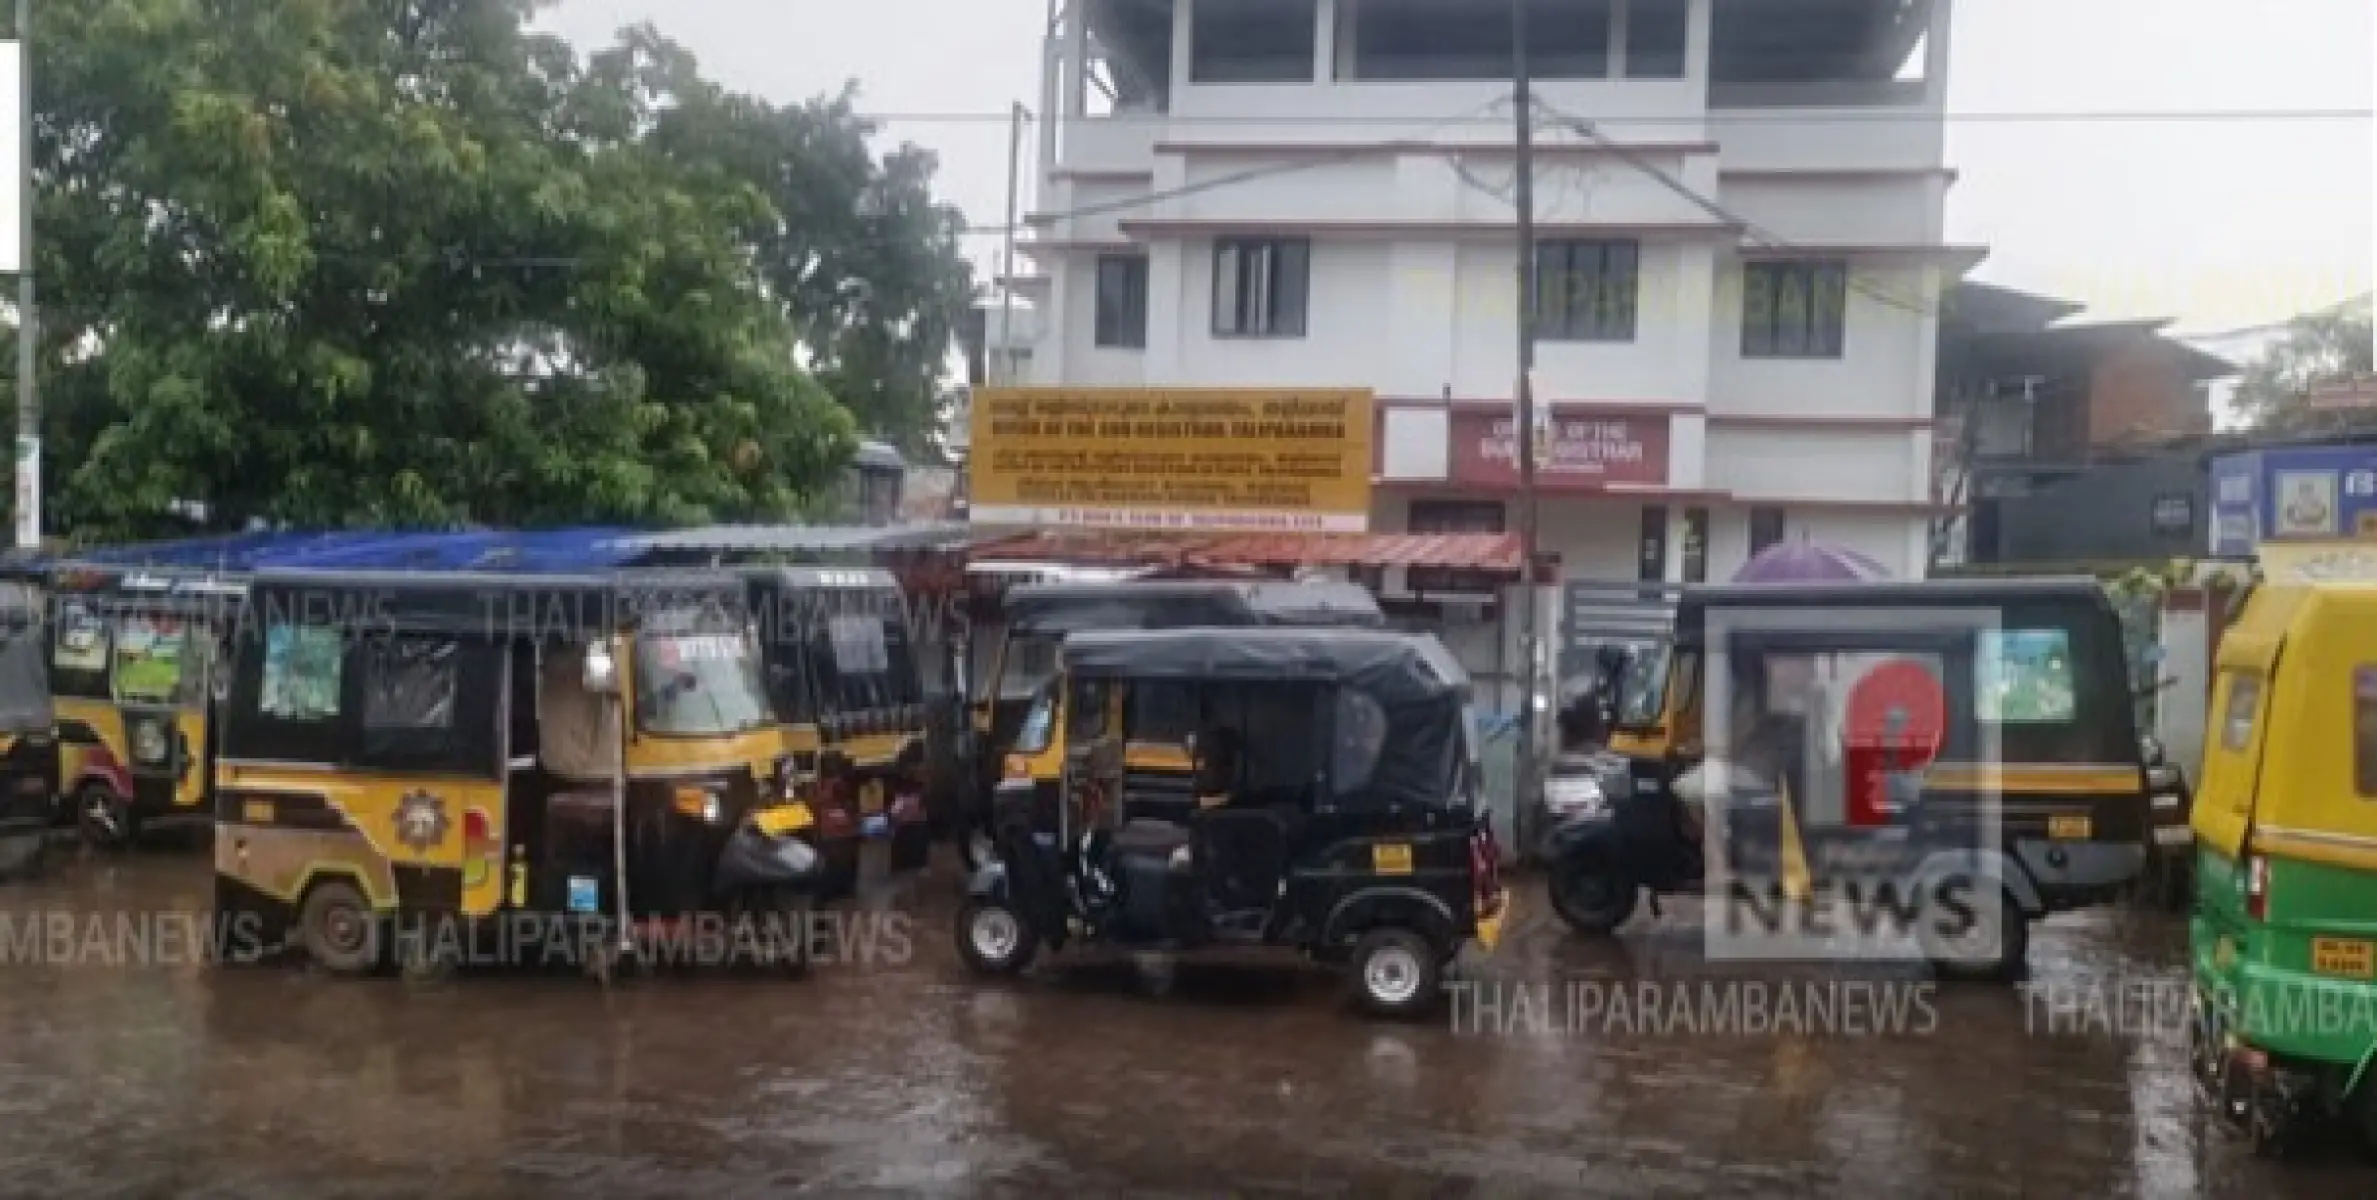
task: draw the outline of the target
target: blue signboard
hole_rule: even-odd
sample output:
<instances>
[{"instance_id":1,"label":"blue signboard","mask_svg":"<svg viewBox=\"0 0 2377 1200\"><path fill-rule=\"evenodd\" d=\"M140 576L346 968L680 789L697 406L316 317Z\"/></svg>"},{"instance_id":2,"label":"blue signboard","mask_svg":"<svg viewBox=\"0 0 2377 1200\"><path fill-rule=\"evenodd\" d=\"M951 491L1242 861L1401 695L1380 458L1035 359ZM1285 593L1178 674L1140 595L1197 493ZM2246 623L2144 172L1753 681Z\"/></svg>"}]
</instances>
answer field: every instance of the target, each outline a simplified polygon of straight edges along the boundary
<instances>
[{"instance_id":1,"label":"blue signboard","mask_svg":"<svg viewBox=\"0 0 2377 1200\"><path fill-rule=\"evenodd\" d=\"M2247 557L2261 541L2313 541L2346 538L2377 538L2377 445L2332 445L2251 451L2215 458L2210 467L2213 507L2210 550L2214 557Z\"/></svg>"}]
</instances>

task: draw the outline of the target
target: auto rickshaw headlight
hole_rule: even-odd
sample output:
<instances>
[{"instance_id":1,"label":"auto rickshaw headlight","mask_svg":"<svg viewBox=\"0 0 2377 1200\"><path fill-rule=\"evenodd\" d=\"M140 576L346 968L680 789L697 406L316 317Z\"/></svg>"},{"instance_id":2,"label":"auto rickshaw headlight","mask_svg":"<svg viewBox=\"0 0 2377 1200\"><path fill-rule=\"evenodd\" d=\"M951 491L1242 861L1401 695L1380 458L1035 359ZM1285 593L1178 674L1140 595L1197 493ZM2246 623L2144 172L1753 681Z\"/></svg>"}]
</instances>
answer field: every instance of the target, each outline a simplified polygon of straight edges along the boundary
<instances>
[{"instance_id":1,"label":"auto rickshaw headlight","mask_svg":"<svg viewBox=\"0 0 2377 1200\"><path fill-rule=\"evenodd\" d=\"M143 722L136 726L133 737L133 750L136 760L151 763L163 762L168 756L169 748L163 727L156 722Z\"/></svg>"}]
</instances>

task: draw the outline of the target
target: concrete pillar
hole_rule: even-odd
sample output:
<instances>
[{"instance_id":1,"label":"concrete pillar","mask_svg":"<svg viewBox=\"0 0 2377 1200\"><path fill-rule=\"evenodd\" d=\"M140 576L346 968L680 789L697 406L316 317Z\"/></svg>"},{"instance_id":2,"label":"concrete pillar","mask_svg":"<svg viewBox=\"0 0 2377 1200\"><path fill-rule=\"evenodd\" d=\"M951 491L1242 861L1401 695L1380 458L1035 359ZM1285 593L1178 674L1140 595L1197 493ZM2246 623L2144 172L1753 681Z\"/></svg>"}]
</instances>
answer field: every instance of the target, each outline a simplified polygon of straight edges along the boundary
<instances>
[{"instance_id":1,"label":"concrete pillar","mask_svg":"<svg viewBox=\"0 0 2377 1200\"><path fill-rule=\"evenodd\" d=\"M1315 83L1326 84L1334 81L1336 29L1338 22L1338 0L1315 0L1315 36L1313 78Z\"/></svg>"},{"instance_id":2,"label":"concrete pillar","mask_svg":"<svg viewBox=\"0 0 2377 1200\"><path fill-rule=\"evenodd\" d=\"M1625 79L1628 68L1627 40L1629 32L1629 0L1612 0L1608 30L1608 51L1606 59L1606 76L1611 79Z\"/></svg>"},{"instance_id":3,"label":"concrete pillar","mask_svg":"<svg viewBox=\"0 0 2377 1200\"><path fill-rule=\"evenodd\" d=\"M1709 64L1713 0L1690 0L1688 14L1685 49L1685 70L1687 79L1706 84L1712 79Z\"/></svg>"},{"instance_id":4,"label":"concrete pillar","mask_svg":"<svg viewBox=\"0 0 2377 1200\"><path fill-rule=\"evenodd\" d=\"M1069 7L1064 29L1064 93L1062 99L1064 116L1069 120L1079 119L1087 113L1087 81L1088 37L1084 0L1076 0Z\"/></svg>"},{"instance_id":5,"label":"concrete pillar","mask_svg":"<svg viewBox=\"0 0 2377 1200\"><path fill-rule=\"evenodd\" d=\"M1930 18L1925 37L1926 52L1925 75L1927 104L1935 111L1944 111L1948 86L1954 5L1953 0L1931 0Z\"/></svg>"},{"instance_id":6,"label":"concrete pillar","mask_svg":"<svg viewBox=\"0 0 2377 1200\"><path fill-rule=\"evenodd\" d=\"M1171 45L1171 67L1170 74L1172 97L1170 111L1176 114L1181 111L1184 89L1191 84L1192 40L1194 25L1194 6L1198 0L1175 0L1173 11L1173 31Z\"/></svg>"}]
</instances>

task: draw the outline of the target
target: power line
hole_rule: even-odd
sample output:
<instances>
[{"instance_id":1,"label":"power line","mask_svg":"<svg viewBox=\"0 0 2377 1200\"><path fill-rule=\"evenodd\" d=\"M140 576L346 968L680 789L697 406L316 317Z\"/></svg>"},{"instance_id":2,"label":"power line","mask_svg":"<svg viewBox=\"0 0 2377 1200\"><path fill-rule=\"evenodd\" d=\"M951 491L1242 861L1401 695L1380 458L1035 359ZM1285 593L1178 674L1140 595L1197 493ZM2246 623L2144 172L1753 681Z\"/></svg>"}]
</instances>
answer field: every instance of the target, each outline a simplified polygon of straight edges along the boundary
<instances>
[{"instance_id":1,"label":"power line","mask_svg":"<svg viewBox=\"0 0 2377 1200\"><path fill-rule=\"evenodd\" d=\"M1626 126L1733 124L1763 122L1888 122L1974 124L2365 122L2377 117L2377 108L2354 108L2139 110L1987 111L1937 113L1891 108L1825 110L1815 118L1802 109L1715 109L1699 115L1643 115L1626 117ZM1205 116L1151 113L1149 118L1170 126L1391 125L1408 123L1408 118L1386 115L1310 115L1254 114ZM1011 119L1006 111L859 112L856 118L870 123L943 124L1003 123ZM1499 125L1498 117L1479 115L1444 124ZM1088 119L1131 119L1100 116Z\"/></svg>"}]
</instances>

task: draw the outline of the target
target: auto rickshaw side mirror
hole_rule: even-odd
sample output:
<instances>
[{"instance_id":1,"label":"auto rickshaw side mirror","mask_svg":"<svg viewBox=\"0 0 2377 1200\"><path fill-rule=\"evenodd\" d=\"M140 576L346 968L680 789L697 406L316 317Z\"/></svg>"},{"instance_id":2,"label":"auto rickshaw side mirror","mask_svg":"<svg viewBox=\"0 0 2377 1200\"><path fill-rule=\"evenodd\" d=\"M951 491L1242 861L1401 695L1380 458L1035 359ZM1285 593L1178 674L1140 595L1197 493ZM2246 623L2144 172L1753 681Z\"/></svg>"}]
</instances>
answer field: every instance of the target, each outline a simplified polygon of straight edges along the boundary
<instances>
[{"instance_id":1,"label":"auto rickshaw side mirror","mask_svg":"<svg viewBox=\"0 0 2377 1200\"><path fill-rule=\"evenodd\" d=\"M611 638L600 638L589 643L584 656L582 668L582 684L587 692L598 695L616 695L618 690L617 666Z\"/></svg>"}]
</instances>

